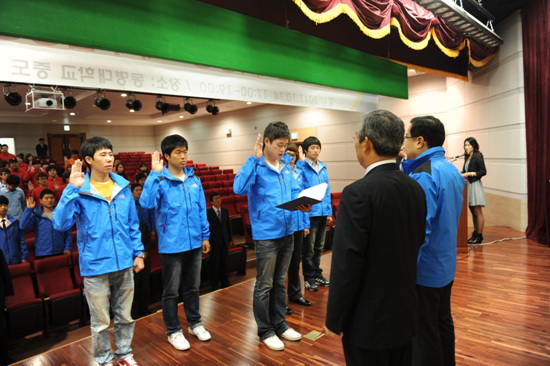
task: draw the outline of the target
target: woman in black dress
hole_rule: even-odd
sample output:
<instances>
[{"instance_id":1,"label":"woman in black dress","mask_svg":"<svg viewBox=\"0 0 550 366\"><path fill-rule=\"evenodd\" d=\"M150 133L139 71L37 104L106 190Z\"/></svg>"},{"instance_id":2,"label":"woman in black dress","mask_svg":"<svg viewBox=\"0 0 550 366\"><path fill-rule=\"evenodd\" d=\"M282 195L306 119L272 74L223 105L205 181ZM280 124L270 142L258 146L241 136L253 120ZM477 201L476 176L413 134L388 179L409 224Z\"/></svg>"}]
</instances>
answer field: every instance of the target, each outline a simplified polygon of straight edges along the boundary
<instances>
[{"instance_id":1,"label":"woman in black dress","mask_svg":"<svg viewBox=\"0 0 550 366\"><path fill-rule=\"evenodd\" d=\"M468 241L469 244L480 244L483 240L484 219L482 211L482 207L487 206L483 185L480 178L487 174L483 156L479 149L479 145L475 138L470 137L465 139L464 143L465 157L465 161L462 174L467 181L468 187L468 205L473 217L474 231L471 238Z\"/></svg>"}]
</instances>

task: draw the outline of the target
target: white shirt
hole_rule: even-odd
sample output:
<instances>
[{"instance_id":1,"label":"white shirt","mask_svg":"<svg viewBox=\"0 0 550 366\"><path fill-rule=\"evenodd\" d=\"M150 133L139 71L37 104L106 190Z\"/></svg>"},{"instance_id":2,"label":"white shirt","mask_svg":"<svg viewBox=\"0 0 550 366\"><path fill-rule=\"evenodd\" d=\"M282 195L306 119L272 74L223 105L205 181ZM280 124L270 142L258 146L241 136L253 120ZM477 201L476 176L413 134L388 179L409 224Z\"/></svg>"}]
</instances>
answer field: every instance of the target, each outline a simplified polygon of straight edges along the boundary
<instances>
[{"instance_id":1,"label":"white shirt","mask_svg":"<svg viewBox=\"0 0 550 366\"><path fill-rule=\"evenodd\" d=\"M366 175L375 168L382 165L391 163L396 164L396 160L394 159L389 159L387 160L383 160L372 164L367 167L366 170L365 175Z\"/></svg>"}]
</instances>

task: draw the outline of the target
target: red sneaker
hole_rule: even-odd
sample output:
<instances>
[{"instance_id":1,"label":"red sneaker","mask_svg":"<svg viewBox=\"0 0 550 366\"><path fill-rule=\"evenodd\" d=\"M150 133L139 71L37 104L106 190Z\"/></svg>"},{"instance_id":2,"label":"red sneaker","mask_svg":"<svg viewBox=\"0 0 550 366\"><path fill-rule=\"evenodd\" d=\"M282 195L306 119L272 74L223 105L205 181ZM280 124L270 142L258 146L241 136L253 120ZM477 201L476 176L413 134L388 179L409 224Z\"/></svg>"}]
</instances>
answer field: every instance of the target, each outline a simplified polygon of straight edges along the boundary
<instances>
[{"instance_id":1,"label":"red sneaker","mask_svg":"<svg viewBox=\"0 0 550 366\"><path fill-rule=\"evenodd\" d=\"M118 363L119 366L139 366L138 364L133 357L133 355L131 355L121 360L119 360Z\"/></svg>"}]
</instances>

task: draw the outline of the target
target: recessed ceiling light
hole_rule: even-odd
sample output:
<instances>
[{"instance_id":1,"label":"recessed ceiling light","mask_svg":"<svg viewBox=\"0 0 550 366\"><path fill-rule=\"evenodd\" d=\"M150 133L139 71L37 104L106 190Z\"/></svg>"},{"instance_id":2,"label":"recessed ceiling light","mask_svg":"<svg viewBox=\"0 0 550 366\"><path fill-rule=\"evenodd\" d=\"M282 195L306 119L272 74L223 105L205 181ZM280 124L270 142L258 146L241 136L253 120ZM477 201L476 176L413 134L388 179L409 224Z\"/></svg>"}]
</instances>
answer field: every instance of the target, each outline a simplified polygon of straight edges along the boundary
<instances>
[{"instance_id":1,"label":"recessed ceiling light","mask_svg":"<svg viewBox=\"0 0 550 366\"><path fill-rule=\"evenodd\" d=\"M161 120L157 120L157 123L161 123L163 121Z\"/></svg>"},{"instance_id":2,"label":"recessed ceiling light","mask_svg":"<svg viewBox=\"0 0 550 366\"><path fill-rule=\"evenodd\" d=\"M127 94L126 93L122 93L121 96L122 97L127 97Z\"/></svg>"},{"instance_id":3,"label":"recessed ceiling light","mask_svg":"<svg viewBox=\"0 0 550 366\"><path fill-rule=\"evenodd\" d=\"M25 105L31 105L31 103L29 102L25 102Z\"/></svg>"},{"instance_id":4,"label":"recessed ceiling light","mask_svg":"<svg viewBox=\"0 0 550 366\"><path fill-rule=\"evenodd\" d=\"M180 115L179 118L182 119L185 117L182 115Z\"/></svg>"},{"instance_id":5,"label":"recessed ceiling light","mask_svg":"<svg viewBox=\"0 0 550 366\"><path fill-rule=\"evenodd\" d=\"M111 123L112 121L111 120L107 120L107 123Z\"/></svg>"},{"instance_id":6,"label":"recessed ceiling light","mask_svg":"<svg viewBox=\"0 0 550 366\"><path fill-rule=\"evenodd\" d=\"M130 112L135 112L135 110L134 109L130 109Z\"/></svg>"},{"instance_id":7,"label":"recessed ceiling light","mask_svg":"<svg viewBox=\"0 0 550 366\"><path fill-rule=\"evenodd\" d=\"M247 102L247 106L248 105L252 104L252 102Z\"/></svg>"},{"instance_id":8,"label":"recessed ceiling light","mask_svg":"<svg viewBox=\"0 0 550 366\"><path fill-rule=\"evenodd\" d=\"M73 112L70 113L71 116L75 116L77 114Z\"/></svg>"}]
</instances>

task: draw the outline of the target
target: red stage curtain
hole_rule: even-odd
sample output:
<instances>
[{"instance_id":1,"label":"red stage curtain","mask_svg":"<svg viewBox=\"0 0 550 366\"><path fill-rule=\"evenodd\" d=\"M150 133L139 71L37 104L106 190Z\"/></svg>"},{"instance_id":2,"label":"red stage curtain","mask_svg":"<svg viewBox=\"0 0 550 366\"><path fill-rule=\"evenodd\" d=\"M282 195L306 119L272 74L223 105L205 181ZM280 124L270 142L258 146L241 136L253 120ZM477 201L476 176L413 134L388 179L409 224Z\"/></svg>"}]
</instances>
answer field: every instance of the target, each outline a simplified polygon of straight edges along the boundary
<instances>
[{"instance_id":1,"label":"red stage curtain","mask_svg":"<svg viewBox=\"0 0 550 366\"><path fill-rule=\"evenodd\" d=\"M550 103L550 53L549 49L550 37L550 6L547 0L532 0L522 14L524 77L527 159L528 187L528 226L526 232L528 238L539 243L550 245Z\"/></svg>"},{"instance_id":2,"label":"red stage curtain","mask_svg":"<svg viewBox=\"0 0 550 366\"><path fill-rule=\"evenodd\" d=\"M494 56L499 47L488 49L471 39L465 37L461 31L438 18L431 12L411 0L293 0L307 17L317 23L327 23L342 14L349 16L366 36L377 39L384 37L390 33L391 26L397 28L402 42L414 50L421 50L427 47L429 40L433 39L438 48L446 55L453 58L457 57L462 49L468 47L469 61L473 66L480 67L488 63Z\"/></svg>"}]
</instances>

